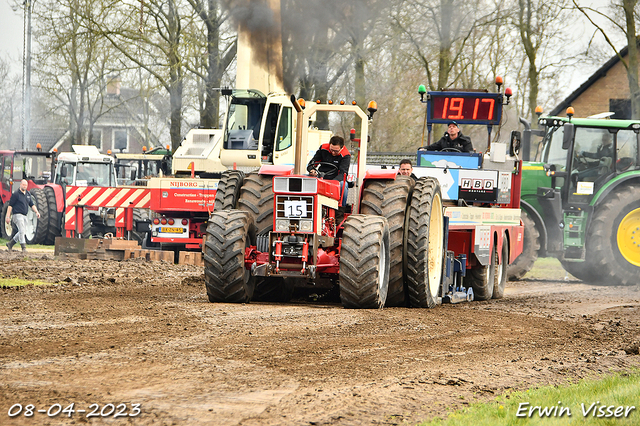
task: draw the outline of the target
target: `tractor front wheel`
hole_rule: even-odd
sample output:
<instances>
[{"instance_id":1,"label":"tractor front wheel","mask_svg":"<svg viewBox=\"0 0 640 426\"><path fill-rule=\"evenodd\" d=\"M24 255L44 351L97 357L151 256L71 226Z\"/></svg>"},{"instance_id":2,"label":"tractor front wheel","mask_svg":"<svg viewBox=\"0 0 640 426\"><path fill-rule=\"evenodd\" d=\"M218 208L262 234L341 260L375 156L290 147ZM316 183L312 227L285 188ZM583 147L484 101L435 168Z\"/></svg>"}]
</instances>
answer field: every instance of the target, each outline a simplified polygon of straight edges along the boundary
<instances>
[{"instance_id":1,"label":"tractor front wheel","mask_svg":"<svg viewBox=\"0 0 640 426\"><path fill-rule=\"evenodd\" d=\"M389 260L390 250L388 221L383 217L357 214L349 216L345 221L340 254L339 272L340 288L340 297L345 308L382 308L385 304L388 292L389 276Z\"/></svg>"},{"instance_id":2,"label":"tractor front wheel","mask_svg":"<svg viewBox=\"0 0 640 426\"><path fill-rule=\"evenodd\" d=\"M254 292L255 278L251 276L250 270L245 268L245 252L247 248L255 244L255 227L251 216L247 212L235 210L212 213L207 230L207 237L204 254L205 274L205 281L206 291L210 302L246 303L250 301Z\"/></svg>"}]
</instances>

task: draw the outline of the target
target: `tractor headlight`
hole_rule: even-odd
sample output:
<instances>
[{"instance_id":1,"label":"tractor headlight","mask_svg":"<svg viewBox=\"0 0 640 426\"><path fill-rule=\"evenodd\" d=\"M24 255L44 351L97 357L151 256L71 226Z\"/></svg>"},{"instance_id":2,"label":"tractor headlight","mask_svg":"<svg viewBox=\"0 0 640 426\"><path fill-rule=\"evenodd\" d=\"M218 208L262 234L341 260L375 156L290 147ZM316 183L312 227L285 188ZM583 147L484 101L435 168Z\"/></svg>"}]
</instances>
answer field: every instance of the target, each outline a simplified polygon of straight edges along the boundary
<instances>
[{"instance_id":1,"label":"tractor headlight","mask_svg":"<svg viewBox=\"0 0 640 426\"><path fill-rule=\"evenodd\" d=\"M311 220L300 220L300 231L305 232L311 232L313 229L313 221Z\"/></svg>"},{"instance_id":2,"label":"tractor headlight","mask_svg":"<svg viewBox=\"0 0 640 426\"><path fill-rule=\"evenodd\" d=\"M288 232L290 228L290 221L288 220L278 219L280 220L276 220L276 231L281 232Z\"/></svg>"}]
</instances>

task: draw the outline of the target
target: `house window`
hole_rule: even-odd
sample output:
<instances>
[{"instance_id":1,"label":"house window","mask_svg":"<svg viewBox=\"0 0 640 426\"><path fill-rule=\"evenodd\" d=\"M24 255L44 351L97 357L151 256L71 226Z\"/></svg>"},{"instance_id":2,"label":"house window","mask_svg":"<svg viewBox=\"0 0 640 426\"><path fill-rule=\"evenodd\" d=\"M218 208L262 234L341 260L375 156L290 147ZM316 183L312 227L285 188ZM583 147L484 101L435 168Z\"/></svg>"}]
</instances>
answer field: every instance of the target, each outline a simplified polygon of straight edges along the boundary
<instances>
[{"instance_id":1,"label":"house window","mask_svg":"<svg viewBox=\"0 0 640 426\"><path fill-rule=\"evenodd\" d=\"M88 143L90 145L97 146L98 150L102 151L102 130L98 130L94 129L91 133L91 137Z\"/></svg>"},{"instance_id":2,"label":"house window","mask_svg":"<svg viewBox=\"0 0 640 426\"><path fill-rule=\"evenodd\" d=\"M128 142L129 144L128 138L128 134L127 130L114 130L114 141L113 139L114 152L129 152Z\"/></svg>"},{"instance_id":3,"label":"house window","mask_svg":"<svg viewBox=\"0 0 640 426\"><path fill-rule=\"evenodd\" d=\"M610 118L615 119L631 119L631 103L630 99L610 99L610 106L609 111L616 113Z\"/></svg>"}]
</instances>

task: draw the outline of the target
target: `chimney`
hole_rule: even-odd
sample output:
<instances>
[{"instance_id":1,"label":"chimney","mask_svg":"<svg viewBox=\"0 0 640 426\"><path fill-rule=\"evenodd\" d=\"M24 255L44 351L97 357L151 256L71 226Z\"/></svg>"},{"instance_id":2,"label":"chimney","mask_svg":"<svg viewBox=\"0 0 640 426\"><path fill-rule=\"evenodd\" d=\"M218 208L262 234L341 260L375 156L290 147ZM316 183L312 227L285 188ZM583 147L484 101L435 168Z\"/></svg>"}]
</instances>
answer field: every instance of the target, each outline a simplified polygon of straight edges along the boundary
<instances>
[{"instance_id":1,"label":"chimney","mask_svg":"<svg viewBox=\"0 0 640 426\"><path fill-rule=\"evenodd\" d=\"M121 81L119 76L117 75L113 75L108 77L107 88L107 95L113 95L117 96L120 95Z\"/></svg>"}]
</instances>

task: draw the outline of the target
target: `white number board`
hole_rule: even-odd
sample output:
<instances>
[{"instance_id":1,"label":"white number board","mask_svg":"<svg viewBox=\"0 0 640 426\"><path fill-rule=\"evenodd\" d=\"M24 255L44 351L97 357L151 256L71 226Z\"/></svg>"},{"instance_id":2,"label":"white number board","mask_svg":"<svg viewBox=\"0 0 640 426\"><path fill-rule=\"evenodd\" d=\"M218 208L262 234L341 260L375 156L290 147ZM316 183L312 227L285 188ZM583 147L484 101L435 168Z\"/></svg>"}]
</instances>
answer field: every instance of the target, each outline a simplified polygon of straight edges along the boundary
<instances>
[{"instance_id":1,"label":"white number board","mask_svg":"<svg viewBox=\"0 0 640 426\"><path fill-rule=\"evenodd\" d=\"M306 201L296 201L284 200L285 213L285 217L292 218L298 218L307 216L307 205Z\"/></svg>"}]
</instances>

